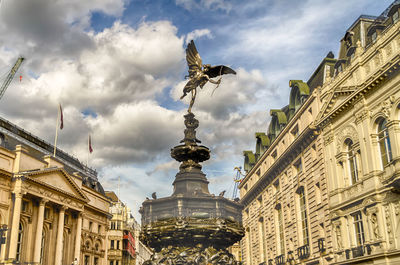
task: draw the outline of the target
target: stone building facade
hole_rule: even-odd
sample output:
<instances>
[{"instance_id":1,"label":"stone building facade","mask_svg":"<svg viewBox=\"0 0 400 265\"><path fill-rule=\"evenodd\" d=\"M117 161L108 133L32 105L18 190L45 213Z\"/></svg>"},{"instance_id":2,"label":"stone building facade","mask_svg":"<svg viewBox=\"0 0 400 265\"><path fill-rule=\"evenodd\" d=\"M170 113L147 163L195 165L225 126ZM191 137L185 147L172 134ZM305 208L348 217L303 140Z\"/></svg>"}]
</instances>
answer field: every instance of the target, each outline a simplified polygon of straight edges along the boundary
<instances>
[{"instance_id":1,"label":"stone building facade","mask_svg":"<svg viewBox=\"0 0 400 265\"><path fill-rule=\"evenodd\" d=\"M400 264L400 71L400 23L398 23L400 11L400 1L394 1L379 17L361 16L348 30L341 41L340 54L336 64L334 78L321 87L322 108L315 125L320 129L324 142L328 189L330 201L330 220L333 232L333 260L335 264Z\"/></svg>"},{"instance_id":2,"label":"stone building facade","mask_svg":"<svg viewBox=\"0 0 400 265\"><path fill-rule=\"evenodd\" d=\"M136 255L134 237L134 221L129 208L121 202L115 193L107 191L106 194L110 199L113 205L110 208L110 213L112 216L109 226L109 231L107 236L108 244L108 255L109 265L135 265L136 259L135 261Z\"/></svg>"},{"instance_id":3,"label":"stone building facade","mask_svg":"<svg viewBox=\"0 0 400 265\"><path fill-rule=\"evenodd\" d=\"M149 260L153 252L152 251L152 250L147 247L143 242L139 240L141 230L141 226L137 222L135 219L134 230L135 245L136 255L136 265L141 265L147 260Z\"/></svg>"},{"instance_id":4,"label":"stone building facade","mask_svg":"<svg viewBox=\"0 0 400 265\"><path fill-rule=\"evenodd\" d=\"M400 59L400 1L394 1L379 17L361 15L345 33L340 45L338 59L329 53L306 84L296 80L290 82L291 91L289 105L279 110L271 110L271 121L267 133L256 133L256 151L244 151L246 176L240 185L241 200L244 204L243 219L246 235L242 242L244 264L400 264Z\"/></svg>"},{"instance_id":5,"label":"stone building facade","mask_svg":"<svg viewBox=\"0 0 400 265\"><path fill-rule=\"evenodd\" d=\"M84 166L76 159L58 149L55 157L52 156L53 147L41 139L29 133L4 119L0 118L0 222L2 229L2 236L0 248L0 264L36 264L57 265L66 264L107 265L106 233L108 229L109 207L109 201L105 195L102 186L97 180L96 172Z\"/></svg>"},{"instance_id":6,"label":"stone building facade","mask_svg":"<svg viewBox=\"0 0 400 265\"><path fill-rule=\"evenodd\" d=\"M142 243L139 239L140 226L132 215L129 207L119 200L118 196L113 191L106 191L107 197L111 200L112 204L110 208L110 213L112 217L110 221L108 235L107 233L108 249L108 265L141 265L146 260L150 258L152 251Z\"/></svg>"},{"instance_id":7,"label":"stone building facade","mask_svg":"<svg viewBox=\"0 0 400 265\"><path fill-rule=\"evenodd\" d=\"M330 258L328 249L331 245L331 227L329 223L327 188L323 155L323 141L313 123L317 116L321 107L318 88L324 83L333 72L335 61L331 52L326 56L307 83L300 80L291 80L289 84L291 90L289 104L281 109L270 110L271 120L267 133L256 133L256 152L244 151L245 163L244 168L247 174L239 186L240 190L241 201L245 206L243 214L243 224L246 230L245 238L241 242L243 260L245 264L297 264L311 262L318 264L326 264Z\"/></svg>"}]
</instances>

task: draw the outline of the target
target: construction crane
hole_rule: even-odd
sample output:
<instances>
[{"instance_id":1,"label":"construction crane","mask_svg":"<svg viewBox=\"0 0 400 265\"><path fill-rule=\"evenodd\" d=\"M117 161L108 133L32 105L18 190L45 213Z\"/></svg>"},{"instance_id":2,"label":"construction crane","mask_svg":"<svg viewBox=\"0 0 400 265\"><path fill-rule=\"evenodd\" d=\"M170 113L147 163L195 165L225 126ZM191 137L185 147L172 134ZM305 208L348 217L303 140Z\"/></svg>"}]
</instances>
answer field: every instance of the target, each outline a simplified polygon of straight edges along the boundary
<instances>
[{"instance_id":1,"label":"construction crane","mask_svg":"<svg viewBox=\"0 0 400 265\"><path fill-rule=\"evenodd\" d=\"M236 175L234 179L234 188L232 196L232 200L233 199L237 198L238 188L239 185L241 181L243 174L241 171L241 167L236 167L233 169L237 171Z\"/></svg>"},{"instance_id":2,"label":"construction crane","mask_svg":"<svg viewBox=\"0 0 400 265\"><path fill-rule=\"evenodd\" d=\"M6 78L0 88L0 99L2 98L6 90L16 73L22 63L24 59L23 57L19 57L15 63L11 70L8 74Z\"/></svg>"}]
</instances>

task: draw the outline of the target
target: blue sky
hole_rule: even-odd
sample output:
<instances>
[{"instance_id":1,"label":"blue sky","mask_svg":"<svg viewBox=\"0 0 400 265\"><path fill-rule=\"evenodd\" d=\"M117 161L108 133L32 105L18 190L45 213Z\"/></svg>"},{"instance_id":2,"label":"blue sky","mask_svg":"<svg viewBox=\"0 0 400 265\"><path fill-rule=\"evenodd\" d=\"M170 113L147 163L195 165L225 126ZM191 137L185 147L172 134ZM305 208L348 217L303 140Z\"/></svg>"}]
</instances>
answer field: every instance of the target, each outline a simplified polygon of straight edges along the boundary
<instances>
[{"instance_id":1,"label":"blue sky","mask_svg":"<svg viewBox=\"0 0 400 265\"><path fill-rule=\"evenodd\" d=\"M282 108L288 101L290 79L307 80L324 56L330 51L338 54L339 42L346 30L360 14L379 15L391 4L392 0L311 0L307 1L277 0L230 1L224 0L178 0L172 1L140 0L95 0L91 1L69 0L18 0L0 0L0 74L8 70L19 55L25 56L26 60L20 70L24 81L14 80L0 102L0 115L52 143L58 104L63 104L65 129L60 132L58 146L85 162L87 134L91 134L94 151L91 155L89 165L99 170L99 178L106 190L116 190L120 176L120 198L132 208L135 217L139 218L137 211L145 197L157 190L159 198L172 194L172 182L179 166L169 156L170 149L183 138L183 118L189 99L179 100L185 82L184 77L187 73L185 50L187 41L194 39L204 63L229 65L237 71L237 76L224 76L221 86L212 94L214 86L206 86L200 93L193 109L200 122L198 138L211 149L211 160L204 163L203 169L210 181L210 191L217 194L223 190L227 190L226 196L232 197L234 167L243 165L242 150L254 150L254 133L267 131L270 108Z\"/></svg>"}]
</instances>

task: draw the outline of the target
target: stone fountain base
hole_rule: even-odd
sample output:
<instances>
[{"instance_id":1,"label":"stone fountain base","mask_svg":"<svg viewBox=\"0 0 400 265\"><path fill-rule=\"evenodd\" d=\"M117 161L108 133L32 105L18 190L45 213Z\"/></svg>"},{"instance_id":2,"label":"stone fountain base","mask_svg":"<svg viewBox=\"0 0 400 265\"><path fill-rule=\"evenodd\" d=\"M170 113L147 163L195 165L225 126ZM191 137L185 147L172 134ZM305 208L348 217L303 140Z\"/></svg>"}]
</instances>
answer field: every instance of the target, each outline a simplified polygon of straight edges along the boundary
<instances>
[{"instance_id":1,"label":"stone fountain base","mask_svg":"<svg viewBox=\"0 0 400 265\"><path fill-rule=\"evenodd\" d=\"M185 265L207 265L214 264L239 265L240 263L236 261L233 255L226 250L222 249L218 250L212 247L204 248L201 244L197 244L199 245L195 247L175 247L171 246L163 249L159 252L153 255L150 260L146 261L143 265Z\"/></svg>"},{"instance_id":2,"label":"stone fountain base","mask_svg":"<svg viewBox=\"0 0 400 265\"><path fill-rule=\"evenodd\" d=\"M240 203L220 196L209 194L207 178L202 171L200 163L209 159L210 153L209 148L196 144L201 142L196 138L195 130L199 124L192 113L188 113L185 117L185 138L181 141L181 145L175 146L171 151L171 156L181 163L179 170L173 183L174 189L172 196L144 201L140 210L142 217L142 226L141 239L145 244L154 249L155 253L144 265L184 265L208 265L212 264L231 265L239 264L226 249L244 236L244 230L241 224L241 211L243 207Z\"/></svg>"}]
</instances>

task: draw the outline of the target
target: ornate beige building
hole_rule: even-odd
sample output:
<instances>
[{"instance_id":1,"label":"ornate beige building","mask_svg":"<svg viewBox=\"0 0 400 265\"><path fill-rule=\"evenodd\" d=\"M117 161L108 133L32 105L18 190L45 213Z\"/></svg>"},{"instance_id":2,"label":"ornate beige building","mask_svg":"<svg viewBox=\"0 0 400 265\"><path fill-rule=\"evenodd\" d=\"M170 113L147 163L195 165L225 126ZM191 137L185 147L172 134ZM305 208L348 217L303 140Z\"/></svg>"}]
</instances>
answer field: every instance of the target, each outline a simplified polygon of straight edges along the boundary
<instances>
[{"instance_id":1,"label":"ornate beige building","mask_svg":"<svg viewBox=\"0 0 400 265\"><path fill-rule=\"evenodd\" d=\"M109 207L109 201L105 195L102 187L97 180L97 173L81 164L78 160L58 149L56 157L52 157L53 147L44 141L0 117L0 223L4 232L0 241L0 264L25 264L68 265L74 263L88 265L107 265L106 233L108 229Z\"/></svg>"},{"instance_id":2,"label":"ornate beige building","mask_svg":"<svg viewBox=\"0 0 400 265\"><path fill-rule=\"evenodd\" d=\"M141 241L139 239L141 230L141 226L137 222L135 219L134 231L135 235L134 237L135 239L136 259L136 265L142 265L145 261L150 259L152 254L153 254L153 251L149 248Z\"/></svg>"},{"instance_id":3,"label":"ornate beige building","mask_svg":"<svg viewBox=\"0 0 400 265\"><path fill-rule=\"evenodd\" d=\"M107 197L111 200L112 204L110 208L110 213L112 217L110 221L108 235L107 233L108 249L108 255L109 265L141 265L144 261L149 259L152 253L152 251L142 243L139 239L140 226L131 213L129 207L120 201L117 195L111 191L106 191Z\"/></svg>"},{"instance_id":4,"label":"ornate beige building","mask_svg":"<svg viewBox=\"0 0 400 265\"><path fill-rule=\"evenodd\" d=\"M349 28L341 42L339 58L335 66L335 76L320 89L323 106L315 124L321 130L324 141L325 157L330 205L330 221L334 234L333 239L333 260L335 264L400 264L400 72L400 29L399 16L400 1L396 1L378 17L362 16Z\"/></svg>"},{"instance_id":5,"label":"ornate beige building","mask_svg":"<svg viewBox=\"0 0 400 265\"><path fill-rule=\"evenodd\" d=\"M240 190L241 201L245 206L243 214L243 224L247 233L242 241L243 262L248 265L259 264L297 264L313 262L317 264L325 264L330 260L329 251L331 244L331 230L329 222L327 188L323 155L323 142L313 123L321 109L319 88L333 73L334 60L333 53L328 53L308 82L297 80L290 81L291 92L288 106L270 111L271 121L267 133L256 133L256 152L244 151L245 163L244 168L247 174L239 186Z\"/></svg>"},{"instance_id":6,"label":"ornate beige building","mask_svg":"<svg viewBox=\"0 0 400 265\"><path fill-rule=\"evenodd\" d=\"M109 230L107 235L108 247L108 255L109 265L135 265L136 261L135 241L134 236L134 219L131 214L130 210L126 205L122 203L114 192L107 191L106 194L110 199L113 205L110 208L110 213L112 217L110 221Z\"/></svg>"},{"instance_id":7,"label":"ornate beige building","mask_svg":"<svg viewBox=\"0 0 400 265\"><path fill-rule=\"evenodd\" d=\"M379 17L360 16L346 32L341 42L339 55L336 60L329 53L306 84L300 81L290 81L291 91L289 105L279 110L271 110L271 121L267 133L256 133L256 151L244 151L246 176L240 185L241 200L244 204L243 219L247 234L242 241L243 257L245 264L392 264L400 264L400 47L400 1L394 1Z\"/></svg>"}]
</instances>

